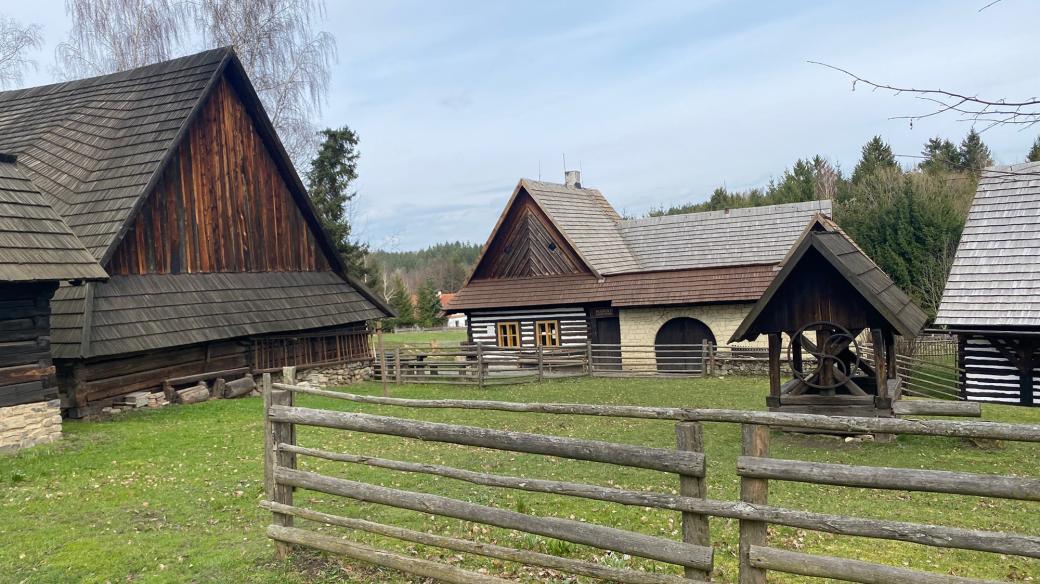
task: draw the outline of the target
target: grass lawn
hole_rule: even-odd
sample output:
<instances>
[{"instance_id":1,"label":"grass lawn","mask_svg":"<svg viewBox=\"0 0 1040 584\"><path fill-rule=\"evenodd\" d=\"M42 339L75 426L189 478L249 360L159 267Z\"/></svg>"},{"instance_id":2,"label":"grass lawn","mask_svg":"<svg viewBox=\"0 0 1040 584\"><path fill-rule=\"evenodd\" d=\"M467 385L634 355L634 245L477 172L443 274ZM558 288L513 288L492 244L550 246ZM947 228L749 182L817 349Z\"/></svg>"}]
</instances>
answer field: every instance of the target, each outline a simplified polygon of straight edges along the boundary
<instances>
[{"instance_id":1,"label":"grass lawn","mask_svg":"<svg viewBox=\"0 0 1040 584\"><path fill-rule=\"evenodd\" d=\"M364 566L322 561L318 554L298 554L288 562L273 561L273 548L263 533L270 516L256 507L262 495L260 398L249 398L125 414L112 421L67 423L65 441L0 459L0 582L409 582L401 575ZM772 481L770 503L811 510L1040 535L1038 504L967 497L824 487ZM299 428L298 443L333 450L450 465L496 473L562 479L672 492L678 487L675 476L650 471L311 428ZM699 380L574 380L489 389L412 386L393 387L399 397L451 397L762 409L767 385L762 379L731 378ZM1009 444L989 451L952 438L904 437L895 444L842 444L831 440L773 433L772 455L832 462L1040 476L1037 445ZM477 486L446 479L301 458L300 468L398 488L427 491L539 515L570 517L678 539L679 513ZM866 559L959 575L1026 582L1040 580L1040 562L773 527L770 532L771 544L788 549ZM446 410L407 411L300 395L299 405L387 414L483 426L669 447L674 445L674 427L670 422ZM672 571L676 568L537 537L412 512L350 502L312 492L297 491L296 504L430 531L502 543L621 566ZM740 450L738 426L707 423L705 433L710 497L735 500L739 492L733 463ZM357 538L534 582L542 572L362 534ZM717 582L735 581L737 522L712 519ZM1040 424L1040 410L985 405L986 419ZM774 573L772 582L812 582ZM353 391L378 393L378 384L364 384Z\"/></svg>"},{"instance_id":2,"label":"grass lawn","mask_svg":"<svg viewBox=\"0 0 1040 584\"><path fill-rule=\"evenodd\" d=\"M466 329L460 329L456 330L404 332L384 334L383 341L385 346L390 347L408 345L430 346L431 343L435 343L439 346L456 346L465 341L466 341Z\"/></svg>"}]
</instances>

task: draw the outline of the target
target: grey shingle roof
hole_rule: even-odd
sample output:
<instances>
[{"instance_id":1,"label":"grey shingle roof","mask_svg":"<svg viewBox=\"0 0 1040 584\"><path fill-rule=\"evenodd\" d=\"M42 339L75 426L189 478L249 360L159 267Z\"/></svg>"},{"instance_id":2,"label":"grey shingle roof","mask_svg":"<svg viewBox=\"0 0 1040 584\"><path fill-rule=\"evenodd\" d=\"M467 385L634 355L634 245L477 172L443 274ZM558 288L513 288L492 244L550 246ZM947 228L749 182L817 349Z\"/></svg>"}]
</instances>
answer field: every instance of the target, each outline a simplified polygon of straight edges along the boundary
<instances>
[{"instance_id":1,"label":"grey shingle roof","mask_svg":"<svg viewBox=\"0 0 1040 584\"><path fill-rule=\"evenodd\" d=\"M806 226L817 213L831 214L831 201L816 201L657 217L620 221L621 234L643 271L777 263L783 259Z\"/></svg>"},{"instance_id":2,"label":"grey shingle roof","mask_svg":"<svg viewBox=\"0 0 1040 584\"><path fill-rule=\"evenodd\" d=\"M223 62L233 54L224 48L105 76L0 93L0 152L15 154L23 171L96 259L102 259L146 189L153 175Z\"/></svg>"},{"instance_id":3,"label":"grey shingle roof","mask_svg":"<svg viewBox=\"0 0 1040 584\"><path fill-rule=\"evenodd\" d=\"M103 279L108 276L105 272L40 193L12 161L0 161L0 282L75 280Z\"/></svg>"},{"instance_id":4,"label":"grey shingle roof","mask_svg":"<svg viewBox=\"0 0 1040 584\"><path fill-rule=\"evenodd\" d=\"M136 352L261 334L339 326L382 317L384 313L339 276L330 272L274 272L270 273L234 273L115 276L109 282L93 284L93 309L89 356L99 356ZM73 358L80 356L85 299L89 294L85 286L64 286L56 293L52 308L52 348L56 358Z\"/></svg>"},{"instance_id":5,"label":"grey shingle roof","mask_svg":"<svg viewBox=\"0 0 1040 584\"><path fill-rule=\"evenodd\" d=\"M804 228L818 213L831 214L831 202L827 200L637 219L622 219L598 190L523 179L519 186L527 191L554 222L589 267L600 275L771 263L780 262Z\"/></svg>"},{"instance_id":6,"label":"grey shingle roof","mask_svg":"<svg viewBox=\"0 0 1040 584\"><path fill-rule=\"evenodd\" d=\"M1023 326L1040 327L1040 162L989 168L981 177L946 286L935 324L952 327Z\"/></svg>"}]
</instances>

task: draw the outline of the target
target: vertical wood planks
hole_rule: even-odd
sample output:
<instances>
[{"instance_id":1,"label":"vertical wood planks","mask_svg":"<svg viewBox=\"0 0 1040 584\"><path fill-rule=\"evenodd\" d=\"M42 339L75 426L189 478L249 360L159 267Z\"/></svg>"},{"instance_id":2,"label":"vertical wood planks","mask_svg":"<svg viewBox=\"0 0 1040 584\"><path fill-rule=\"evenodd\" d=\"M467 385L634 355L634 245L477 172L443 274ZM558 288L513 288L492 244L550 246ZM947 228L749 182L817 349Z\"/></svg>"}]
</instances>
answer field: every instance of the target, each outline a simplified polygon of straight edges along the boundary
<instances>
[{"instance_id":1,"label":"vertical wood planks","mask_svg":"<svg viewBox=\"0 0 1040 584\"><path fill-rule=\"evenodd\" d=\"M763 547L767 545L767 522L741 520L739 528L739 584L766 584L766 570L752 566L749 554L752 546ZM768 457L769 427L763 425L743 424L741 428L742 434L742 456ZM742 477L740 483L741 501L753 504L768 504L768 480Z\"/></svg>"},{"instance_id":2,"label":"vertical wood planks","mask_svg":"<svg viewBox=\"0 0 1040 584\"><path fill-rule=\"evenodd\" d=\"M701 514L682 512L682 529L684 542L707 547L711 547L710 541L709 516ZM677 446L678 450L703 453L703 428L699 422L678 422L676 426ZM703 499L707 497L707 482L705 478L685 475L679 475L679 495ZM712 572L689 567L686 567L684 572L686 577L695 580L709 580Z\"/></svg>"},{"instance_id":3,"label":"vertical wood planks","mask_svg":"<svg viewBox=\"0 0 1040 584\"><path fill-rule=\"evenodd\" d=\"M133 223L128 234L113 256L108 267L111 274L239 272L250 271L322 271L331 269L318 241L296 203L286 181L234 90L226 80L221 80L179 146L164 174Z\"/></svg>"}]
</instances>

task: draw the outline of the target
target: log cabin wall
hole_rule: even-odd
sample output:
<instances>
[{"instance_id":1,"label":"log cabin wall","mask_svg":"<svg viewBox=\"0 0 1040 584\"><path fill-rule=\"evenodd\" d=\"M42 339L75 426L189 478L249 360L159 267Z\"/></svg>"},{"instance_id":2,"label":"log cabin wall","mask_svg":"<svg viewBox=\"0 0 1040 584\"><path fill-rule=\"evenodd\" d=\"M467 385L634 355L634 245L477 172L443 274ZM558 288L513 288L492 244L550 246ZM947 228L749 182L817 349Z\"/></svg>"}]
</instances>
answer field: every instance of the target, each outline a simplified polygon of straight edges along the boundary
<instances>
[{"instance_id":1,"label":"log cabin wall","mask_svg":"<svg viewBox=\"0 0 1040 584\"><path fill-rule=\"evenodd\" d=\"M1010 361L989 339L983 336L962 334L958 336L963 359L964 376L963 393L966 400L973 401L1014 404L1040 404L1040 368L1033 368L1032 375L1023 382L1023 377L1018 366ZM1023 396L1023 386L1032 386L1032 396Z\"/></svg>"},{"instance_id":2,"label":"log cabin wall","mask_svg":"<svg viewBox=\"0 0 1040 584\"><path fill-rule=\"evenodd\" d=\"M294 200L287 184L233 87L226 79L220 79L145 205L110 261L108 268L111 275L171 273L290 271L325 271L331 268L312 231Z\"/></svg>"},{"instance_id":3,"label":"log cabin wall","mask_svg":"<svg viewBox=\"0 0 1040 584\"><path fill-rule=\"evenodd\" d=\"M57 397L57 387L50 354L50 333L49 326L50 300L57 288L57 282L44 283L0 284L0 408L49 400Z\"/></svg>"},{"instance_id":4,"label":"log cabin wall","mask_svg":"<svg viewBox=\"0 0 1040 584\"><path fill-rule=\"evenodd\" d=\"M522 310L497 310L473 311L468 314L469 337L472 342L484 345L494 346L498 344L497 333L497 323L514 322L518 323L520 336L520 346L532 348L537 346L535 338L535 323L542 321L558 322L561 346L568 347L584 346L589 338L588 314L585 307L556 307Z\"/></svg>"}]
</instances>

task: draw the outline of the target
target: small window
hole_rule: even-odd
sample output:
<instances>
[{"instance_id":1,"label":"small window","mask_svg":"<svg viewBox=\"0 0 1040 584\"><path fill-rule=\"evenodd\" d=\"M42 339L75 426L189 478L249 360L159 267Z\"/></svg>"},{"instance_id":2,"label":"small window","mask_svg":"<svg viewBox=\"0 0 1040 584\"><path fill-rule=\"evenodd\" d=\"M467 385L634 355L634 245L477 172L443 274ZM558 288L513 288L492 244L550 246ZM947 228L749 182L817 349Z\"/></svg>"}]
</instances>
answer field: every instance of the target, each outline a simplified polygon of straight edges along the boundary
<instances>
[{"instance_id":1,"label":"small window","mask_svg":"<svg viewBox=\"0 0 1040 584\"><path fill-rule=\"evenodd\" d=\"M559 321L554 320L550 321L537 321L535 329L536 335L536 341L539 346L549 346L551 347L560 346Z\"/></svg>"},{"instance_id":2,"label":"small window","mask_svg":"<svg viewBox=\"0 0 1040 584\"><path fill-rule=\"evenodd\" d=\"M520 328L518 322L499 322L497 325L497 336L498 346L503 347L520 347Z\"/></svg>"},{"instance_id":3,"label":"small window","mask_svg":"<svg viewBox=\"0 0 1040 584\"><path fill-rule=\"evenodd\" d=\"M557 244L554 242L550 242L547 247L549 251L553 252L557 250Z\"/></svg>"}]
</instances>

